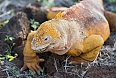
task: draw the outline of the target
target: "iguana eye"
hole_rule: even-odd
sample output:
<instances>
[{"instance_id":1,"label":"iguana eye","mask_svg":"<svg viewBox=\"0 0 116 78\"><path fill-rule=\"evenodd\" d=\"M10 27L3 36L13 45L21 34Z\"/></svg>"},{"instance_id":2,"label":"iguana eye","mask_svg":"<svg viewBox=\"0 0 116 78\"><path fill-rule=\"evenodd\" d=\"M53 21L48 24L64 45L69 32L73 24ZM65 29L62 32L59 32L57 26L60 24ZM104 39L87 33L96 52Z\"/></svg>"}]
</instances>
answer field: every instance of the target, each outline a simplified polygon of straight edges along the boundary
<instances>
[{"instance_id":1,"label":"iguana eye","mask_svg":"<svg viewBox=\"0 0 116 78\"><path fill-rule=\"evenodd\" d=\"M48 42L50 40L50 36L45 36L43 40L43 42Z\"/></svg>"}]
</instances>

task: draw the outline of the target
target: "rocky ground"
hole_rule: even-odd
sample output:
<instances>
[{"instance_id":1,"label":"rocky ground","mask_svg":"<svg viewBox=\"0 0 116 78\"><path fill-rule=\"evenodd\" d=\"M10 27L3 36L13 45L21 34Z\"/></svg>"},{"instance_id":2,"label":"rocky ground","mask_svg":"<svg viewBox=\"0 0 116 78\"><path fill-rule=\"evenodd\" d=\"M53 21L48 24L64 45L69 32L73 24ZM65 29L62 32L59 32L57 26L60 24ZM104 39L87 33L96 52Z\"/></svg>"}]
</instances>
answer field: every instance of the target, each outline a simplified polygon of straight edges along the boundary
<instances>
[{"instance_id":1,"label":"rocky ground","mask_svg":"<svg viewBox=\"0 0 116 78\"><path fill-rule=\"evenodd\" d=\"M23 63L23 50L26 40L27 36L30 31L30 30L34 30L32 26L31 27L30 19L35 19L36 22L37 20L40 24L48 19L46 18L47 10L39 7L42 6L42 7L47 3L43 2L37 3L37 1L27 0L28 1L22 0L18 0L15 2L15 0L5 0L0 0L0 8L2 8L2 10L0 12L0 21L9 20L9 22L4 26L0 27L0 63L0 78L7 78L5 77L12 78L18 77L21 78L116 78L116 34L115 32L111 32L111 34L109 38L105 43L101 50L97 59L87 65L86 66L81 64L79 65L70 65L67 61L70 57L66 55L61 56L54 54L49 53L51 52L46 53L38 54L38 56L45 59L45 62L44 62L40 64L43 69L43 72L38 71L38 75L28 70L21 72L20 69L22 67ZM116 1L110 0L103 0L105 9L109 11L116 12ZM63 6L68 7L74 4L75 4L76 0L63 0L57 2L57 0L55 0L54 6ZM13 61L9 62L10 61L6 58L8 53L9 51L11 55L15 57L16 55L15 56L16 52L18 55ZM11 17L12 13L10 8L13 8L14 10L14 15L12 16ZM45 7L48 7L50 6L54 4L52 4L47 6ZM5 3L7 3L7 5L2 5ZM27 5L31 5L32 6L27 6ZM14 3L12 2L13 1L14 1Z\"/></svg>"}]
</instances>

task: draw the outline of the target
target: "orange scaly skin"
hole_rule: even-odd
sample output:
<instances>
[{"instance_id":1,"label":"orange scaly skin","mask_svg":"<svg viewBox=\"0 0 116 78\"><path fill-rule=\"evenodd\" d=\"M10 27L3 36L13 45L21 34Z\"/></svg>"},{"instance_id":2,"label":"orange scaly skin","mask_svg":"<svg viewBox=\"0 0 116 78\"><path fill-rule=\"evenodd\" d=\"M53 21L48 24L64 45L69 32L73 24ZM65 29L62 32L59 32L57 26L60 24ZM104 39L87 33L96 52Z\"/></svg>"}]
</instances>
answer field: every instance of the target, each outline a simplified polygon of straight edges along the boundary
<instances>
[{"instance_id":1,"label":"orange scaly skin","mask_svg":"<svg viewBox=\"0 0 116 78\"><path fill-rule=\"evenodd\" d=\"M47 15L47 19L50 20L54 18L59 12L64 12L62 11L69 9L66 7L53 7L51 8L46 10L48 11Z\"/></svg>"},{"instance_id":2,"label":"orange scaly skin","mask_svg":"<svg viewBox=\"0 0 116 78\"><path fill-rule=\"evenodd\" d=\"M78 4L71 7L67 10L63 12L56 15L56 18L45 22L41 24L37 31L32 32L28 35L27 42L24 49L24 65L21 70L26 70L24 69L28 68L33 71L37 71L39 68L41 71L41 68L37 63L44 61L44 59L39 59L36 54L37 53L41 53L49 51L53 53L55 53L59 55L68 54L66 55L76 56L71 58L71 63L77 64L78 63L87 63L92 61L97 57L102 46L106 40L109 36L110 32L109 27L109 25L104 15L104 11L102 3L102 0L97 0L97 2L96 2L93 0L84 0L79 3Z\"/></svg>"}]
</instances>

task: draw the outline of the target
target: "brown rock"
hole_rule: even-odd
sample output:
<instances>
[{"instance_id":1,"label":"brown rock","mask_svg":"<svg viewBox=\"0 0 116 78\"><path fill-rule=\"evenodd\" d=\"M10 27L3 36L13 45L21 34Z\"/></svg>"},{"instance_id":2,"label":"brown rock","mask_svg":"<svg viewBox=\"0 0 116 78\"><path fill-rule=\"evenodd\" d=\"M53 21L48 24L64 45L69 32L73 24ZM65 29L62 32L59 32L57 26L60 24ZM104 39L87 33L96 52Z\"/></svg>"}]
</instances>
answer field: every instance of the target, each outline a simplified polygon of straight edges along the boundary
<instances>
[{"instance_id":1,"label":"brown rock","mask_svg":"<svg viewBox=\"0 0 116 78\"><path fill-rule=\"evenodd\" d=\"M17 46L21 45L22 42L25 38L26 40L27 35L29 31L30 27L27 16L26 14L22 12L19 12L15 14L9 21L9 23L1 28L0 33L1 37L0 35L0 40L4 41L4 40L6 37L6 35L10 36L15 38L14 42L13 40L14 43L15 42ZM7 41L8 44L13 43L11 42L13 41Z\"/></svg>"},{"instance_id":2,"label":"brown rock","mask_svg":"<svg viewBox=\"0 0 116 78\"><path fill-rule=\"evenodd\" d=\"M15 47L13 50L14 52L18 54L18 58L23 61L23 53L24 45L20 45L22 46Z\"/></svg>"},{"instance_id":3,"label":"brown rock","mask_svg":"<svg viewBox=\"0 0 116 78\"><path fill-rule=\"evenodd\" d=\"M116 74L114 73L116 73L115 68L116 70L116 66L92 66L91 69L90 68L86 74L86 77L89 78L116 78Z\"/></svg>"},{"instance_id":4,"label":"brown rock","mask_svg":"<svg viewBox=\"0 0 116 78\"><path fill-rule=\"evenodd\" d=\"M34 20L40 23L40 24L47 20L46 15L47 15L47 11L46 10L41 8L41 7L32 6L29 6L25 7L22 11L26 13L28 17L28 19L36 19Z\"/></svg>"},{"instance_id":5,"label":"brown rock","mask_svg":"<svg viewBox=\"0 0 116 78\"><path fill-rule=\"evenodd\" d=\"M114 46L115 42L113 38L111 37L110 37L105 41L104 45L107 45Z\"/></svg>"},{"instance_id":6,"label":"brown rock","mask_svg":"<svg viewBox=\"0 0 116 78\"><path fill-rule=\"evenodd\" d=\"M58 71L62 69L62 65L61 62L62 64L65 59L66 61L66 55L62 55L61 57L61 55L51 54L47 60L44 66L46 69L46 70L49 74L53 74L54 72L58 72L57 71L55 67L56 66L57 67Z\"/></svg>"},{"instance_id":7,"label":"brown rock","mask_svg":"<svg viewBox=\"0 0 116 78\"><path fill-rule=\"evenodd\" d=\"M4 43L1 39L0 42L0 54L2 55L6 55L7 53L8 52L4 52L8 49L8 44Z\"/></svg>"}]
</instances>

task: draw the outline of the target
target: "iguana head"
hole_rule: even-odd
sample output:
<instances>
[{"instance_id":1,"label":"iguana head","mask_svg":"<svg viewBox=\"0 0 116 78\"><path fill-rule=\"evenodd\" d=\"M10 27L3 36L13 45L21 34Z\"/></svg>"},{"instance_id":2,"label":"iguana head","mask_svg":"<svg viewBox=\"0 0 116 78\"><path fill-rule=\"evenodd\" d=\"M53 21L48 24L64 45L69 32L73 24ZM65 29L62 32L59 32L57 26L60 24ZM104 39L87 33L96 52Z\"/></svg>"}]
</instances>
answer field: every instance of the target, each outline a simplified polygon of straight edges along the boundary
<instances>
[{"instance_id":1,"label":"iguana head","mask_svg":"<svg viewBox=\"0 0 116 78\"><path fill-rule=\"evenodd\" d=\"M57 21L51 20L46 22L45 22L41 24L33 38L31 43L31 47L34 51L35 52L39 53L48 51L54 48L55 48L56 44L61 38L61 36L62 36L60 31L59 30L58 26L57 25Z\"/></svg>"}]
</instances>

